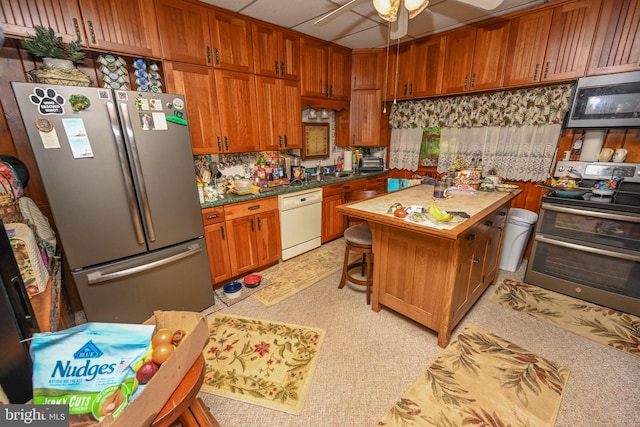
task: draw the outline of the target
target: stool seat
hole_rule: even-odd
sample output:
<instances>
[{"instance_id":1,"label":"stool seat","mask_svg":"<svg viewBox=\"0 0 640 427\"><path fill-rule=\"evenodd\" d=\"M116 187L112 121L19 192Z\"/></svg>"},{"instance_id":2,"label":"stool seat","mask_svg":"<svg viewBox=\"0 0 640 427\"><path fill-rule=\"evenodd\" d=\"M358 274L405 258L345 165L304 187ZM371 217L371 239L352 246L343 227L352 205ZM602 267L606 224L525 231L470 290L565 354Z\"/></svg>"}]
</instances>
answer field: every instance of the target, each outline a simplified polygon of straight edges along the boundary
<instances>
[{"instance_id":1,"label":"stool seat","mask_svg":"<svg viewBox=\"0 0 640 427\"><path fill-rule=\"evenodd\" d=\"M373 265L372 234L368 224L364 223L348 227L344 233L344 237L346 245L343 268L339 289L343 288L347 280L353 284L366 287L367 299L367 304L371 304L370 299L372 285ZM352 251L363 255L355 262L349 263ZM357 268L360 270L360 275L365 279L357 278L351 271Z\"/></svg>"}]
</instances>

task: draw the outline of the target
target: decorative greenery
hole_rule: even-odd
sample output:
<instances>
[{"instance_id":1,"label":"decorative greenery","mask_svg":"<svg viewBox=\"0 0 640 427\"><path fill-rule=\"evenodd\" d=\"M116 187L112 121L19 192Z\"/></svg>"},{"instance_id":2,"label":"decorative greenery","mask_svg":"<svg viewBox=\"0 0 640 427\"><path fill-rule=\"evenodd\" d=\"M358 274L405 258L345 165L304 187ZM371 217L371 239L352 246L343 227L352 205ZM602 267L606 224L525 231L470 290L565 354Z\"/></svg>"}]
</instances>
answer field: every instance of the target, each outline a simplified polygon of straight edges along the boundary
<instances>
[{"instance_id":1,"label":"decorative greenery","mask_svg":"<svg viewBox=\"0 0 640 427\"><path fill-rule=\"evenodd\" d=\"M63 42L62 37L56 35L55 31L51 27L47 28L38 25L34 27L35 31L35 35L31 35L26 39L22 41L22 47L35 56L41 58L47 58L66 59L75 62L81 62L85 58L85 54L81 49L82 47L80 41L76 40L68 43Z\"/></svg>"}]
</instances>

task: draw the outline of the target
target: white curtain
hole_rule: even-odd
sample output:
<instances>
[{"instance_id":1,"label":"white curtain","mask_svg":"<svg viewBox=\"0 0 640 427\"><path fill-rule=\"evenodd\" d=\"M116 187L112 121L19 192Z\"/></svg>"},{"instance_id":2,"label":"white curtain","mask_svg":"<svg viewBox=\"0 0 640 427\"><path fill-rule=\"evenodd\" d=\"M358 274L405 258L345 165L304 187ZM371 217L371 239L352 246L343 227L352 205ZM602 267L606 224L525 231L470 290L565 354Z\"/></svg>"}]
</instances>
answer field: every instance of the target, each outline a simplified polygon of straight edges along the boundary
<instances>
[{"instance_id":1,"label":"white curtain","mask_svg":"<svg viewBox=\"0 0 640 427\"><path fill-rule=\"evenodd\" d=\"M391 129L389 169L404 169L412 171L416 171L418 167L420 150L423 133L423 128L410 128L406 129Z\"/></svg>"},{"instance_id":2,"label":"white curtain","mask_svg":"<svg viewBox=\"0 0 640 427\"><path fill-rule=\"evenodd\" d=\"M460 128L442 128L441 132L439 161L437 169L439 173L447 172L456 157L461 155L468 163L471 159L482 160L483 176L487 175L490 169L496 169L497 174L508 180L519 181L543 181L547 179L555 153L557 143L561 130L561 124L547 124L512 127L482 127Z\"/></svg>"}]
</instances>

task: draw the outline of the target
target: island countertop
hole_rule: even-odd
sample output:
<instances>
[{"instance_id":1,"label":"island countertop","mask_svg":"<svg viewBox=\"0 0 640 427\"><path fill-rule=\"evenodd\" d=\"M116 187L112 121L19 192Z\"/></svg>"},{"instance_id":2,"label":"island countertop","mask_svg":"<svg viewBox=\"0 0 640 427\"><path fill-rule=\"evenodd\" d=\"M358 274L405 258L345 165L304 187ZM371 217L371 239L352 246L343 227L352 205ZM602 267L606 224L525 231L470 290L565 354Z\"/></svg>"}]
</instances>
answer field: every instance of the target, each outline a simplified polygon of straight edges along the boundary
<instances>
[{"instance_id":1,"label":"island countertop","mask_svg":"<svg viewBox=\"0 0 640 427\"><path fill-rule=\"evenodd\" d=\"M473 193L460 191L451 191L449 197L442 199L433 197L433 186L423 184L402 190L386 194L373 198L342 205L337 207L338 212L367 220L428 234L436 234L441 237L454 239L499 207L509 202L522 191L517 189L513 193L477 191ZM430 221L419 223L413 222L407 218L398 218L388 212L390 207L395 203L399 203L404 207L414 207L421 206L427 209L433 200L441 210L455 212L466 212L471 218L461 221L461 217L455 217L451 223L437 223Z\"/></svg>"}]
</instances>

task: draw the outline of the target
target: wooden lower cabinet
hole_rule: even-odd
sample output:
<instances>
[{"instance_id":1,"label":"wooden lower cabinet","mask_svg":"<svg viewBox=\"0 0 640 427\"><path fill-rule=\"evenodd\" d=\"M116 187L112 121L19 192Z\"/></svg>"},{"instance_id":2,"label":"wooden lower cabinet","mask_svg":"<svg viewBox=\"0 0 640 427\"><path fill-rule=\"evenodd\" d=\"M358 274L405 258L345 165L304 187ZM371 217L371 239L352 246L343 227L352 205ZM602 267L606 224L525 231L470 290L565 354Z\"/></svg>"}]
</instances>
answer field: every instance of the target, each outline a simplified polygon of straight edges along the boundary
<instances>
[{"instance_id":1,"label":"wooden lower cabinet","mask_svg":"<svg viewBox=\"0 0 640 427\"><path fill-rule=\"evenodd\" d=\"M271 197L249 202L236 203L222 207L203 209L203 216L212 284L218 284L229 279L278 261L281 256L280 228L277 197Z\"/></svg>"},{"instance_id":2,"label":"wooden lower cabinet","mask_svg":"<svg viewBox=\"0 0 640 427\"><path fill-rule=\"evenodd\" d=\"M344 204L344 194L351 191L365 189L367 181L365 178L331 185L323 186L322 218L321 239L322 244L343 236L346 222L343 214L337 212L335 207Z\"/></svg>"},{"instance_id":3,"label":"wooden lower cabinet","mask_svg":"<svg viewBox=\"0 0 640 427\"><path fill-rule=\"evenodd\" d=\"M278 206L278 200L276 196L247 202L230 204L225 206L225 223L227 227L229 252L232 276L243 274L270 263L277 262L281 256L280 229Z\"/></svg>"}]
</instances>

